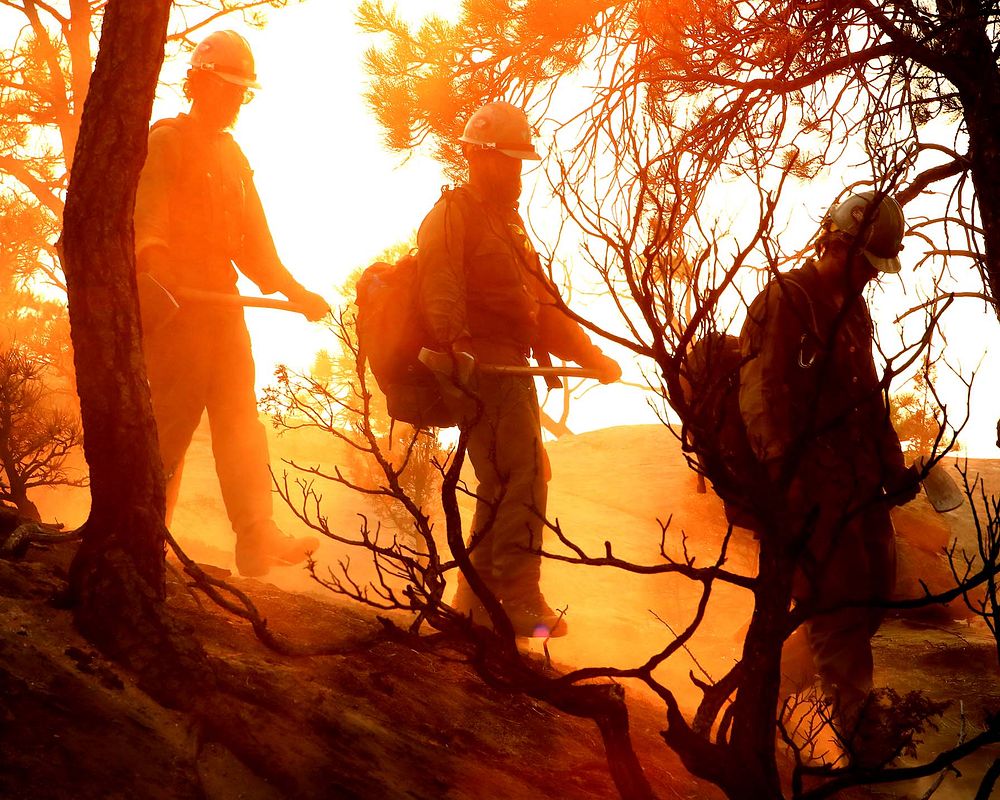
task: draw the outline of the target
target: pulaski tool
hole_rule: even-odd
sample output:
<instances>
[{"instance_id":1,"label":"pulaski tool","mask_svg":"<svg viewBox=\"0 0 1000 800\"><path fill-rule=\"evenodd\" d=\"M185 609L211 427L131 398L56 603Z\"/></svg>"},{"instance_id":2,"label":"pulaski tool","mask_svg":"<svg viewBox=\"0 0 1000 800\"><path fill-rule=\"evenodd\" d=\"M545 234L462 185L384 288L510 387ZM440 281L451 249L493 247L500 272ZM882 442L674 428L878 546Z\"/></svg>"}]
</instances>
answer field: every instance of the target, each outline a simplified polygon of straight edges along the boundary
<instances>
[{"instance_id":1,"label":"pulaski tool","mask_svg":"<svg viewBox=\"0 0 1000 800\"><path fill-rule=\"evenodd\" d=\"M189 304L212 305L226 307L244 307L264 308L306 314L305 306L290 301L271 298L253 297L187 288L181 288L171 292L148 273L139 273L137 277L137 285L141 316L147 334L162 330L170 321L182 306Z\"/></svg>"},{"instance_id":2,"label":"pulaski tool","mask_svg":"<svg viewBox=\"0 0 1000 800\"><path fill-rule=\"evenodd\" d=\"M933 465L927 474L922 480L922 486L927 497L937 513L944 513L956 509L964 503L965 496L941 462ZM914 465L923 470L922 458Z\"/></svg>"},{"instance_id":3,"label":"pulaski tool","mask_svg":"<svg viewBox=\"0 0 1000 800\"><path fill-rule=\"evenodd\" d=\"M417 359L438 376L446 376L460 385L466 385L473 372L478 371L484 374L494 374L516 376L525 376L549 378L570 377L599 379L601 373L597 370L578 367L558 366L529 366L486 364L477 363L472 355L466 352L448 353L422 348Z\"/></svg>"}]
</instances>

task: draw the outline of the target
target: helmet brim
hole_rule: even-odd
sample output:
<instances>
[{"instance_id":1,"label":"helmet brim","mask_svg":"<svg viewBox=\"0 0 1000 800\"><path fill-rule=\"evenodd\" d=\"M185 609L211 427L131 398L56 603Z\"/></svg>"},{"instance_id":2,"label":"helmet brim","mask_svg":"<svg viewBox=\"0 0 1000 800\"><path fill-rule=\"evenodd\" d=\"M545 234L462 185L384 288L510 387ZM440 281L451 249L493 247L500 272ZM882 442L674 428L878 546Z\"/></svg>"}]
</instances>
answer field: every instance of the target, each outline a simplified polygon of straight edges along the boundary
<instances>
[{"instance_id":1,"label":"helmet brim","mask_svg":"<svg viewBox=\"0 0 1000 800\"><path fill-rule=\"evenodd\" d=\"M540 161L541 157L535 149L533 144L528 144L524 146L514 147L498 147L496 143L486 142L470 137L463 135L458 138L460 142L484 149L485 150L498 152L514 159Z\"/></svg>"},{"instance_id":2,"label":"helmet brim","mask_svg":"<svg viewBox=\"0 0 1000 800\"><path fill-rule=\"evenodd\" d=\"M891 274L895 274L901 272L901 262L897 256L887 257L880 257L868 250L863 250L862 253L872 267L880 273Z\"/></svg>"},{"instance_id":3,"label":"helmet brim","mask_svg":"<svg viewBox=\"0 0 1000 800\"><path fill-rule=\"evenodd\" d=\"M528 160L537 161L541 160L541 156L532 148L530 149L498 149L497 151L512 158L523 160Z\"/></svg>"},{"instance_id":4,"label":"helmet brim","mask_svg":"<svg viewBox=\"0 0 1000 800\"><path fill-rule=\"evenodd\" d=\"M215 75L226 82L246 88L261 89L261 85L255 79L233 73L215 70L208 70Z\"/></svg>"}]
</instances>

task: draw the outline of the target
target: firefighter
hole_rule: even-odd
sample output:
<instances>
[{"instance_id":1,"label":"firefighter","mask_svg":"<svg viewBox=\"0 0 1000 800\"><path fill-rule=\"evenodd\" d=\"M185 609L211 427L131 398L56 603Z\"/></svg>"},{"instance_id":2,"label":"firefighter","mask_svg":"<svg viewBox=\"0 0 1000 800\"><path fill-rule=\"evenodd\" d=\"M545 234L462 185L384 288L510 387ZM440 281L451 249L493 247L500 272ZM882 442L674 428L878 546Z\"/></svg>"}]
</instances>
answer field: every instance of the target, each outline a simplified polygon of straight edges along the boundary
<instances>
[{"instance_id":1,"label":"firefighter","mask_svg":"<svg viewBox=\"0 0 1000 800\"><path fill-rule=\"evenodd\" d=\"M420 304L425 323L438 350L471 353L479 363L526 365L529 354L553 355L599 371L604 384L620 379L620 366L593 344L577 323L559 309L557 289L545 276L518 209L523 160L538 160L525 112L509 103L495 102L483 106L470 117L459 140L468 165L468 184L444 195L425 218L418 232ZM471 564L501 602L518 636L558 636L566 634L566 623L550 607L540 589L540 556L534 551L541 546L549 468L542 440L537 394L532 378L480 374L473 389L483 408L477 418L469 424L468 452L478 483L469 543ZM461 576L453 606L485 622L484 609Z\"/></svg>"},{"instance_id":2,"label":"firefighter","mask_svg":"<svg viewBox=\"0 0 1000 800\"><path fill-rule=\"evenodd\" d=\"M229 131L257 84L250 46L240 34L229 30L212 33L194 49L184 89L191 104L189 112L155 123L150 131L147 157L138 186L134 218L137 267L170 291L183 287L236 295L237 268L267 293L280 292L303 307L308 320L320 320L330 309L323 298L299 285L278 258L248 162ZM281 532L272 520L271 480L265 430L258 417L250 341L241 308L184 304L164 328L148 331L143 343L167 486L167 523L177 498L184 456L204 410L208 413L216 469L226 509L236 537L235 553L236 567L243 576L263 576L274 566L300 562L319 545L316 537L292 537Z\"/></svg>"},{"instance_id":3,"label":"firefighter","mask_svg":"<svg viewBox=\"0 0 1000 800\"><path fill-rule=\"evenodd\" d=\"M895 580L895 542L890 507L911 500L919 488L917 469L905 467L900 443L890 421L885 392L872 357L873 326L863 292L872 280L899 271L905 219L897 202L889 196L864 191L835 204L825 216L815 246L817 254L800 268L777 276L752 303L741 336L740 406L750 443L774 486L787 486L787 535L799 538L801 554L793 586L794 600L811 610L804 634L816 668L843 732L856 729L860 710L873 687L872 638L882 621L884 610L864 605L889 599Z\"/></svg>"}]
</instances>

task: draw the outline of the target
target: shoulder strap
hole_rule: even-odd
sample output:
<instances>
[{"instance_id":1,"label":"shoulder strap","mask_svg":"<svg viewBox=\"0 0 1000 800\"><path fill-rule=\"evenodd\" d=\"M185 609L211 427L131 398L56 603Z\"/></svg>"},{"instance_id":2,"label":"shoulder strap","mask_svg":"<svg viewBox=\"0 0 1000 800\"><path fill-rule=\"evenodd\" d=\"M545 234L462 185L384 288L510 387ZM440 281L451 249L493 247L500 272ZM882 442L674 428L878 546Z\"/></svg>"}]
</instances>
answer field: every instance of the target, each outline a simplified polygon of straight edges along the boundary
<instances>
[{"instance_id":1,"label":"shoulder strap","mask_svg":"<svg viewBox=\"0 0 1000 800\"><path fill-rule=\"evenodd\" d=\"M808 291L799 278L789 273L787 273L777 278L778 282L782 289L786 286L794 286L798 293L805 302L805 306L809 314L809 318L808 322L811 323L811 328L807 331L819 339L819 326L813 301Z\"/></svg>"},{"instance_id":2,"label":"shoulder strap","mask_svg":"<svg viewBox=\"0 0 1000 800\"><path fill-rule=\"evenodd\" d=\"M441 198L447 203L455 203L462 213L465 232L465 253L471 252L476 249L484 235L482 221L485 217L485 212L480 202L463 186L452 187L448 184L441 187Z\"/></svg>"},{"instance_id":3,"label":"shoulder strap","mask_svg":"<svg viewBox=\"0 0 1000 800\"><path fill-rule=\"evenodd\" d=\"M150 132L160 129L169 129L176 132L180 146L189 157L193 151L195 139L193 135L188 115L183 114L173 117L163 118L155 122L150 128ZM181 158L181 167L187 169L190 165L190 157Z\"/></svg>"},{"instance_id":4,"label":"shoulder strap","mask_svg":"<svg viewBox=\"0 0 1000 800\"><path fill-rule=\"evenodd\" d=\"M801 270L798 275L791 273L779 274L776 281L783 292L787 286L795 287L797 293L805 302L805 307L808 313L808 319L802 319L798 304L793 304L804 330L799 342L798 366L803 369L809 369L816 363L823 345L823 340L820 334L819 324L813 300L801 275Z\"/></svg>"}]
</instances>

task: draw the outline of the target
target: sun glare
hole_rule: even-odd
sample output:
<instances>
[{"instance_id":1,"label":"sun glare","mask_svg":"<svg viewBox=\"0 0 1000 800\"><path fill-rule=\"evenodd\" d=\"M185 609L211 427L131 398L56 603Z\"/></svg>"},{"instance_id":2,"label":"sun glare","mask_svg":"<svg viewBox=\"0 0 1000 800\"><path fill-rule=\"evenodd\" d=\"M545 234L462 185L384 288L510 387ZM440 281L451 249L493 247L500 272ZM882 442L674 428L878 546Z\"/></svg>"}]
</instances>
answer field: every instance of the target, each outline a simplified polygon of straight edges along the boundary
<instances>
[{"instance_id":1,"label":"sun glare","mask_svg":"<svg viewBox=\"0 0 1000 800\"><path fill-rule=\"evenodd\" d=\"M262 89L243 110L233 132L251 162L277 246L284 263L303 284L327 297L334 306L349 306L354 298L343 292L344 279L388 248L410 240L446 181L441 166L419 149L404 158L384 147L384 134L364 100L367 79L363 69L363 52L375 42L355 25L355 9L349 4L306 3L282 8L262 30L241 30L252 45ZM264 310L247 310L255 354L258 389L270 383L277 363L307 370L319 350L331 346L330 333L294 315ZM585 395L573 404L572 429L578 432L607 426L657 422L649 403L642 367L628 352L605 346L626 367L625 379L634 386L615 385ZM785 249L806 246L829 199L843 189L839 176L826 173L811 181L783 220ZM966 375L978 368L978 385L1000 385L1000 367L989 357L981 361L980 343L991 323L989 315L967 314L947 323L952 353L974 354L952 360ZM544 251L558 225L558 210L549 197L542 169L526 170L524 198L533 235ZM916 302L914 264L918 254L906 252L903 276L884 283L873 304L873 313L890 339L895 315ZM153 118L174 115L187 107L179 89L187 63L183 58L166 63L163 73L169 87L160 91ZM448 21L457 16L461 3L425 0L399 4L398 14L414 26L430 13ZM962 442L971 454L991 455L993 420L975 412ZM576 293L572 303L586 315L614 328L616 311L610 302L586 290ZM721 187L714 202L727 213L739 239L742 188L735 183ZM956 408L964 404L964 386L945 370L938 378ZM550 121L539 120L544 147L559 147ZM579 100L592 90L584 80L568 89L567 97ZM557 257L573 259L576 243L564 239ZM256 286L242 278L240 291L255 294Z\"/></svg>"}]
</instances>

